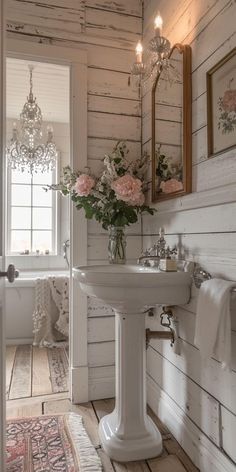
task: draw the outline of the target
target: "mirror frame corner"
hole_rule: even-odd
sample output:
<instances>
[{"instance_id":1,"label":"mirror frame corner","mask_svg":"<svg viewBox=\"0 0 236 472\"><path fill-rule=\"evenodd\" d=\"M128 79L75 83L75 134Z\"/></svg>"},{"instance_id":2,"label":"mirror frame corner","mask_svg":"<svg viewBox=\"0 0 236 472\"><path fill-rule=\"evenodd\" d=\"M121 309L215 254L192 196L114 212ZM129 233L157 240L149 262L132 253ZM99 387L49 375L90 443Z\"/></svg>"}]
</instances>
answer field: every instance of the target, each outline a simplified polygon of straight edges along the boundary
<instances>
[{"instance_id":1,"label":"mirror frame corner","mask_svg":"<svg viewBox=\"0 0 236 472\"><path fill-rule=\"evenodd\" d=\"M155 153L156 149L155 142L155 136L156 132L155 127L155 95L156 89L162 70L158 73L153 84L151 92L151 123L152 127L151 134L151 149L152 171L152 202L157 202L179 197L188 194L192 192L192 84L191 80L192 66L192 53L190 45L177 43L173 45L169 54L169 59L176 49L177 49L179 53L183 55L183 190L159 196L156 191L156 164Z\"/></svg>"}]
</instances>

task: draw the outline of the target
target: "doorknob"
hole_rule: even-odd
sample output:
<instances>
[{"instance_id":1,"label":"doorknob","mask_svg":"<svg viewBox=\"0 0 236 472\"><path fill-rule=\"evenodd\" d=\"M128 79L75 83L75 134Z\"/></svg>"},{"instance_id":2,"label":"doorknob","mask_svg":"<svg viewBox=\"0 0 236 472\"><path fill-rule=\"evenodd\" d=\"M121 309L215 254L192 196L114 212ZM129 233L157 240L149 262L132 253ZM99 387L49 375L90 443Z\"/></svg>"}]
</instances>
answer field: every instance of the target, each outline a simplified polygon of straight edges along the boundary
<instances>
[{"instance_id":1,"label":"doorknob","mask_svg":"<svg viewBox=\"0 0 236 472\"><path fill-rule=\"evenodd\" d=\"M18 278L19 274L19 271L14 268L16 267L12 264L10 264L6 272L1 272L0 270L0 277L7 277L8 281L11 283L13 283L16 278Z\"/></svg>"}]
</instances>

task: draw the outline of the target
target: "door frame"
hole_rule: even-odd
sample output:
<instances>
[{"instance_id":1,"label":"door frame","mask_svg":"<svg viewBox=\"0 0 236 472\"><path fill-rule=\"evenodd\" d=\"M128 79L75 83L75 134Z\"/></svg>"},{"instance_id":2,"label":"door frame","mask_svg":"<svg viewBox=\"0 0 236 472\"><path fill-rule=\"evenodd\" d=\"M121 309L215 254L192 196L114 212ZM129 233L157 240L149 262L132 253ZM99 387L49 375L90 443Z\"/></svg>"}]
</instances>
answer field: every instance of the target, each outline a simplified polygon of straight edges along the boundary
<instances>
[{"instance_id":1,"label":"door frame","mask_svg":"<svg viewBox=\"0 0 236 472\"><path fill-rule=\"evenodd\" d=\"M68 48L29 41L10 39L6 39L6 56L27 60L32 60L66 65L70 67L70 164L73 169L82 169L87 166L87 51L82 49ZM70 284L70 398L73 403L88 402L88 367L87 344L87 297L83 294L71 273L70 276L71 283ZM70 255L71 267L87 264L87 221L82 213L77 211L71 204L70 209Z\"/></svg>"},{"instance_id":2,"label":"door frame","mask_svg":"<svg viewBox=\"0 0 236 472\"><path fill-rule=\"evenodd\" d=\"M5 250L4 245L4 214L3 210L4 208L5 190L4 165L2 157L5 147L5 0L0 0L0 270L5 270L5 265L4 254ZM5 442L6 420L5 385L5 320L4 297L4 292L3 294L3 300L0 293L0 471L5 472ZM0 279L0 285L4 285L4 279ZM5 288L0 287L0 289L3 293Z\"/></svg>"}]
</instances>

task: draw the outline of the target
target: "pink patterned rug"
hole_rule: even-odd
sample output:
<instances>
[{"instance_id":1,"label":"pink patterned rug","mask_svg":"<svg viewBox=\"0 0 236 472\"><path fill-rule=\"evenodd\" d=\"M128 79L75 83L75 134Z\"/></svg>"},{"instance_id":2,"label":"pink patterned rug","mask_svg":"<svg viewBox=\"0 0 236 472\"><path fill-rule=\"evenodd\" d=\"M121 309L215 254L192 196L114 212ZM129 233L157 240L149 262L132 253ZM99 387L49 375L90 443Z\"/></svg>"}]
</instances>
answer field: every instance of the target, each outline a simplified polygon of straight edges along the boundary
<instances>
[{"instance_id":1,"label":"pink patterned rug","mask_svg":"<svg viewBox=\"0 0 236 472\"><path fill-rule=\"evenodd\" d=\"M12 419L7 421L7 440L6 444L7 460L7 472L97 472L102 471L102 465L95 449L92 445L83 425L82 417L74 413L70 413L62 415L55 415L26 418L20 418Z\"/></svg>"}]
</instances>

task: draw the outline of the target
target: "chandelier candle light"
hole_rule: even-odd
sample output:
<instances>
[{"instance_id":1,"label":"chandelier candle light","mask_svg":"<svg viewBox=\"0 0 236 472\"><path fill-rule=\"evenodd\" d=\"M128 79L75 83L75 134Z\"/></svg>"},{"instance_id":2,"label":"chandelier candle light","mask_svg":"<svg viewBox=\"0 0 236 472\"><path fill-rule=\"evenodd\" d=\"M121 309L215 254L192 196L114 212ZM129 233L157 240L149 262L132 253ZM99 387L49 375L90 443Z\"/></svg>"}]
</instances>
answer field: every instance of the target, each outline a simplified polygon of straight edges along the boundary
<instances>
[{"instance_id":1,"label":"chandelier candle light","mask_svg":"<svg viewBox=\"0 0 236 472\"><path fill-rule=\"evenodd\" d=\"M6 153L9 167L20 170L22 172L27 171L31 173L46 172L55 168L58 155L57 149L55 144L53 141L53 128L49 126L47 128L47 140L45 145L42 141L42 112L33 94L33 66L29 64L30 80L30 88L29 95L20 115L20 119L21 133L18 132L16 123L13 124L13 128L12 137L10 142L6 149Z\"/></svg>"},{"instance_id":2,"label":"chandelier candle light","mask_svg":"<svg viewBox=\"0 0 236 472\"><path fill-rule=\"evenodd\" d=\"M169 40L162 35L162 30L163 22L162 18L159 12L155 18L154 23L155 36L150 40L147 51L147 60L145 65L143 59L143 48L140 40L136 47L136 61L133 65L131 69L131 78L138 79L138 81L144 85L147 80L155 78L158 72L160 72L161 68L169 69L169 54L171 49L171 45Z\"/></svg>"}]
</instances>

